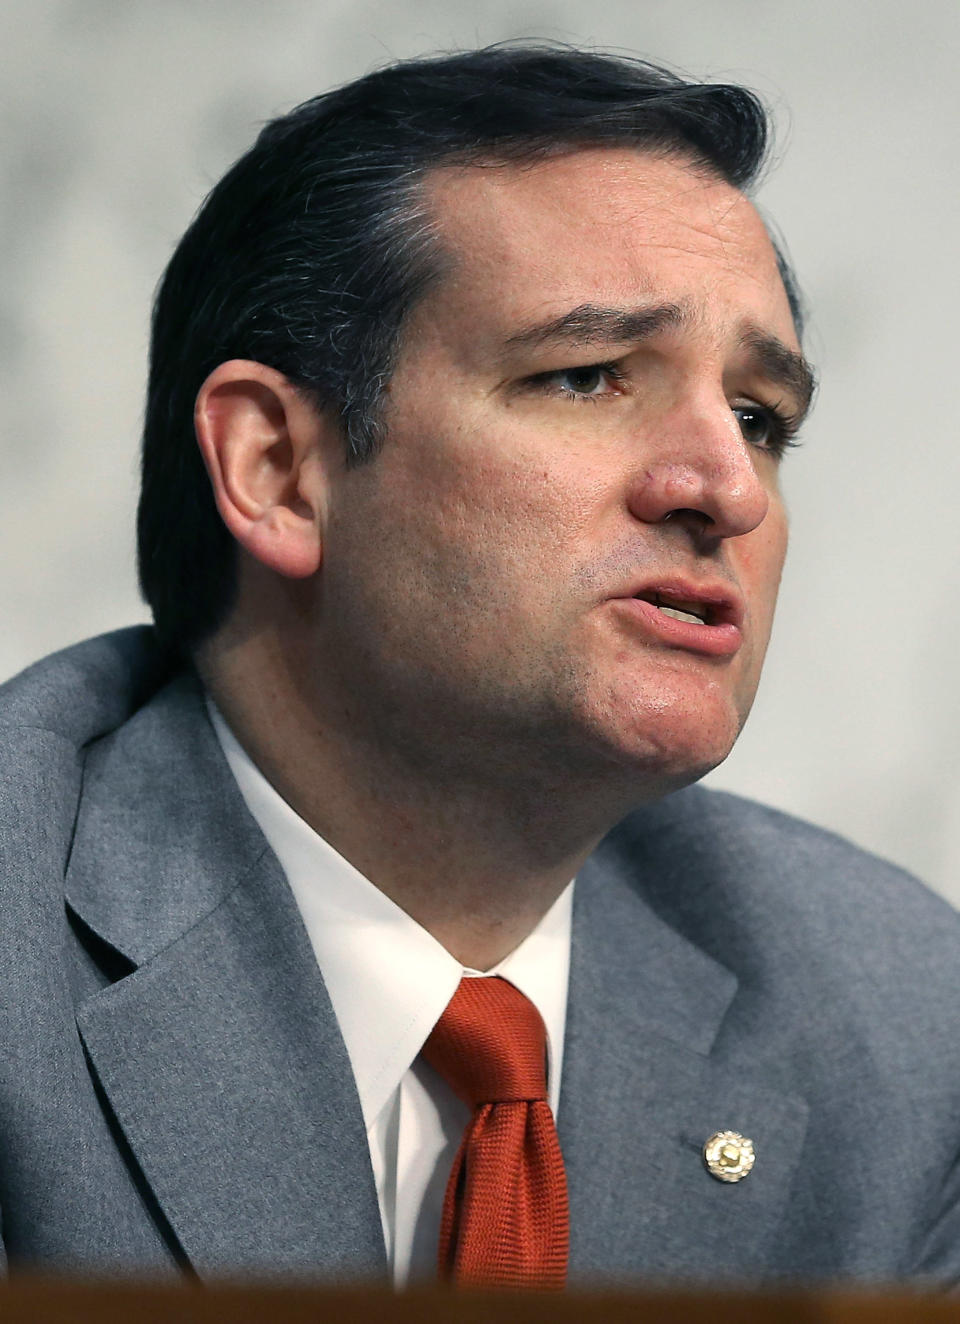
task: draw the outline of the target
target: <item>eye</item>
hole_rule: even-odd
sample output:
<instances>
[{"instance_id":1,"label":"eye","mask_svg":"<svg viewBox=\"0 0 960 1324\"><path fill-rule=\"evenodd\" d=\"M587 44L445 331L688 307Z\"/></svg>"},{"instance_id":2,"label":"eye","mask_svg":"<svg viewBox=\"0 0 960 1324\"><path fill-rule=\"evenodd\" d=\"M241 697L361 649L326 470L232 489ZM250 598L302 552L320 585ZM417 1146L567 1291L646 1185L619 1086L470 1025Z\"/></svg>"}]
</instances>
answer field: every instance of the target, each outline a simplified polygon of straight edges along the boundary
<instances>
[{"instance_id":1,"label":"eye","mask_svg":"<svg viewBox=\"0 0 960 1324\"><path fill-rule=\"evenodd\" d=\"M733 413L737 417L742 435L747 442L753 445L761 447L768 447L774 427L774 422L768 410L759 406L741 405L733 407Z\"/></svg>"},{"instance_id":2,"label":"eye","mask_svg":"<svg viewBox=\"0 0 960 1324\"><path fill-rule=\"evenodd\" d=\"M792 439L797 430L796 422L776 408L751 403L731 406L738 421L743 438L750 445L770 453L779 458L787 447L793 444Z\"/></svg>"},{"instance_id":3,"label":"eye","mask_svg":"<svg viewBox=\"0 0 960 1324\"><path fill-rule=\"evenodd\" d=\"M574 394L589 395L600 393L606 384L603 368L599 365L592 365L564 370L556 374L558 385L564 390Z\"/></svg>"},{"instance_id":4,"label":"eye","mask_svg":"<svg viewBox=\"0 0 960 1324\"><path fill-rule=\"evenodd\" d=\"M529 379L529 385L557 396L573 400L596 398L619 394L615 384L622 380L622 375L612 363L601 363L556 370L539 374Z\"/></svg>"}]
</instances>

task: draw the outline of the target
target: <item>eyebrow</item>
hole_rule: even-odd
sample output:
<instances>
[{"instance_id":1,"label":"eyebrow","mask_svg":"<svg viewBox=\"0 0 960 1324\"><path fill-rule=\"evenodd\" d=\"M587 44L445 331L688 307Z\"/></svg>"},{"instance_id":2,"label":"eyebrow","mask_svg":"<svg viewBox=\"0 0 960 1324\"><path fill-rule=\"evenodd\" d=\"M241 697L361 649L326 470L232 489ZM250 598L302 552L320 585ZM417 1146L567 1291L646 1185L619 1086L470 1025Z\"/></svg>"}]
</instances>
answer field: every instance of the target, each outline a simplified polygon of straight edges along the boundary
<instances>
[{"instance_id":1,"label":"eyebrow","mask_svg":"<svg viewBox=\"0 0 960 1324\"><path fill-rule=\"evenodd\" d=\"M554 341L590 345L618 344L643 340L669 327L680 325L688 316L682 305L670 303L648 308L628 309L586 303L578 306L557 318L527 326L508 338L506 345L508 349L541 347Z\"/></svg>"},{"instance_id":2,"label":"eyebrow","mask_svg":"<svg viewBox=\"0 0 960 1324\"><path fill-rule=\"evenodd\" d=\"M747 325L740 338L740 345L752 354L762 376L775 384L783 386L797 398L799 419L803 418L809 411L816 389L817 381L815 372L803 355L791 349L777 338L755 326Z\"/></svg>"},{"instance_id":3,"label":"eyebrow","mask_svg":"<svg viewBox=\"0 0 960 1324\"><path fill-rule=\"evenodd\" d=\"M585 303L555 318L526 326L505 341L507 350L541 348L553 342L587 346L621 345L625 343L635 343L654 336L666 329L683 325L691 319L691 310L682 304L667 303L650 307L628 309ZM798 400L798 416L801 420L809 410L817 385L815 372L804 356L755 325L748 323L743 328L739 342L752 356L760 373L772 383L790 391Z\"/></svg>"}]
</instances>

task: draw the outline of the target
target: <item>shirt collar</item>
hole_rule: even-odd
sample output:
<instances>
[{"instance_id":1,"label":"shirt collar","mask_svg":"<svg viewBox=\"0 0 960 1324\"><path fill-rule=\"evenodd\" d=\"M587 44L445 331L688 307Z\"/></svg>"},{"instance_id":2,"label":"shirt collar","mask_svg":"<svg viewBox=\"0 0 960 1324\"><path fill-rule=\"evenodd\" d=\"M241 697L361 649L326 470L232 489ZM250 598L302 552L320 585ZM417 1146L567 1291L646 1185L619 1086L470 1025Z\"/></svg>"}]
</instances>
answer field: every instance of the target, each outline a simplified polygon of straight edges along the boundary
<instances>
[{"instance_id":1,"label":"shirt collar","mask_svg":"<svg viewBox=\"0 0 960 1324\"><path fill-rule=\"evenodd\" d=\"M409 1069L466 972L460 963L425 929L368 880L304 821L283 799L254 764L208 696L208 707L215 731L244 800L282 866L301 913L336 1016L353 1069L366 1126L369 1130ZM487 974L500 974L523 992L539 1010L547 1030L550 1099L555 1113L558 1104L568 983L573 887L570 883L523 942Z\"/></svg>"}]
</instances>

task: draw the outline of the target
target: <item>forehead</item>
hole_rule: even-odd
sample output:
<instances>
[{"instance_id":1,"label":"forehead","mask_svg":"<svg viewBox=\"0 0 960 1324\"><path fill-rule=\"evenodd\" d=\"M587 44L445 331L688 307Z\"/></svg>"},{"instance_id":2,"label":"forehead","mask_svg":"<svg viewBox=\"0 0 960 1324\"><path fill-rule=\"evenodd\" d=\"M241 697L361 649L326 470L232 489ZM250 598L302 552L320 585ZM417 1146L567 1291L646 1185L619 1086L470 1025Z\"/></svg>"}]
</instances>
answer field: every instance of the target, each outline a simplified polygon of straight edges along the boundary
<instances>
[{"instance_id":1,"label":"forehead","mask_svg":"<svg viewBox=\"0 0 960 1324\"><path fill-rule=\"evenodd\" d=\"M459 316L493 318L507 327L588 301L610 306L635 304L639 299L682 303L707 320L751 318L791 345L797 344L792 318L770 239L753 205L738 190L686 160L623 148L588 148L525 164L442 167L426 180L427 199L449 265L431 312L436 317L445 302Z\"/></svg>"}]
</instances>

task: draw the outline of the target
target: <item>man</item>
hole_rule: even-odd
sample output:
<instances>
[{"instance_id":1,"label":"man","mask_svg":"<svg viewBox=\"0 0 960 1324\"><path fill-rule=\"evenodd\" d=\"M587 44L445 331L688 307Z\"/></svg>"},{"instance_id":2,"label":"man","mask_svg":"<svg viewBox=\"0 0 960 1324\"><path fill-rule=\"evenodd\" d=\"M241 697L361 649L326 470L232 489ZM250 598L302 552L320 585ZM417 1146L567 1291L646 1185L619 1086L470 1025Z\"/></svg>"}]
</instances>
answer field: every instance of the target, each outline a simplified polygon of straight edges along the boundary
<instances>
[{"instance_id":1,"label":"man","mask_svg":"<svg viewBox=\"0 0 960 1324\"><path fill-rule=\"evenodd\" d=\"M763 161L766 126L756 99L741 88L687 84L656 66L523 45L395 66L303 106L272 124L212 193L173 257L156 303L139 528L142 584L157 626L87 643L39 664L4 689L0 1208L9 1263L72 1269L427 1279L439 1270L458 1283L954 1279L960 1259L955 1160L960 1138L960 938L955 914L905 876L830 836L754 805L688 787L725 757L750 710L767 644L786 541L780 465L813 394L791 278L746 193Z\"/></svg>"}]
</instances>

